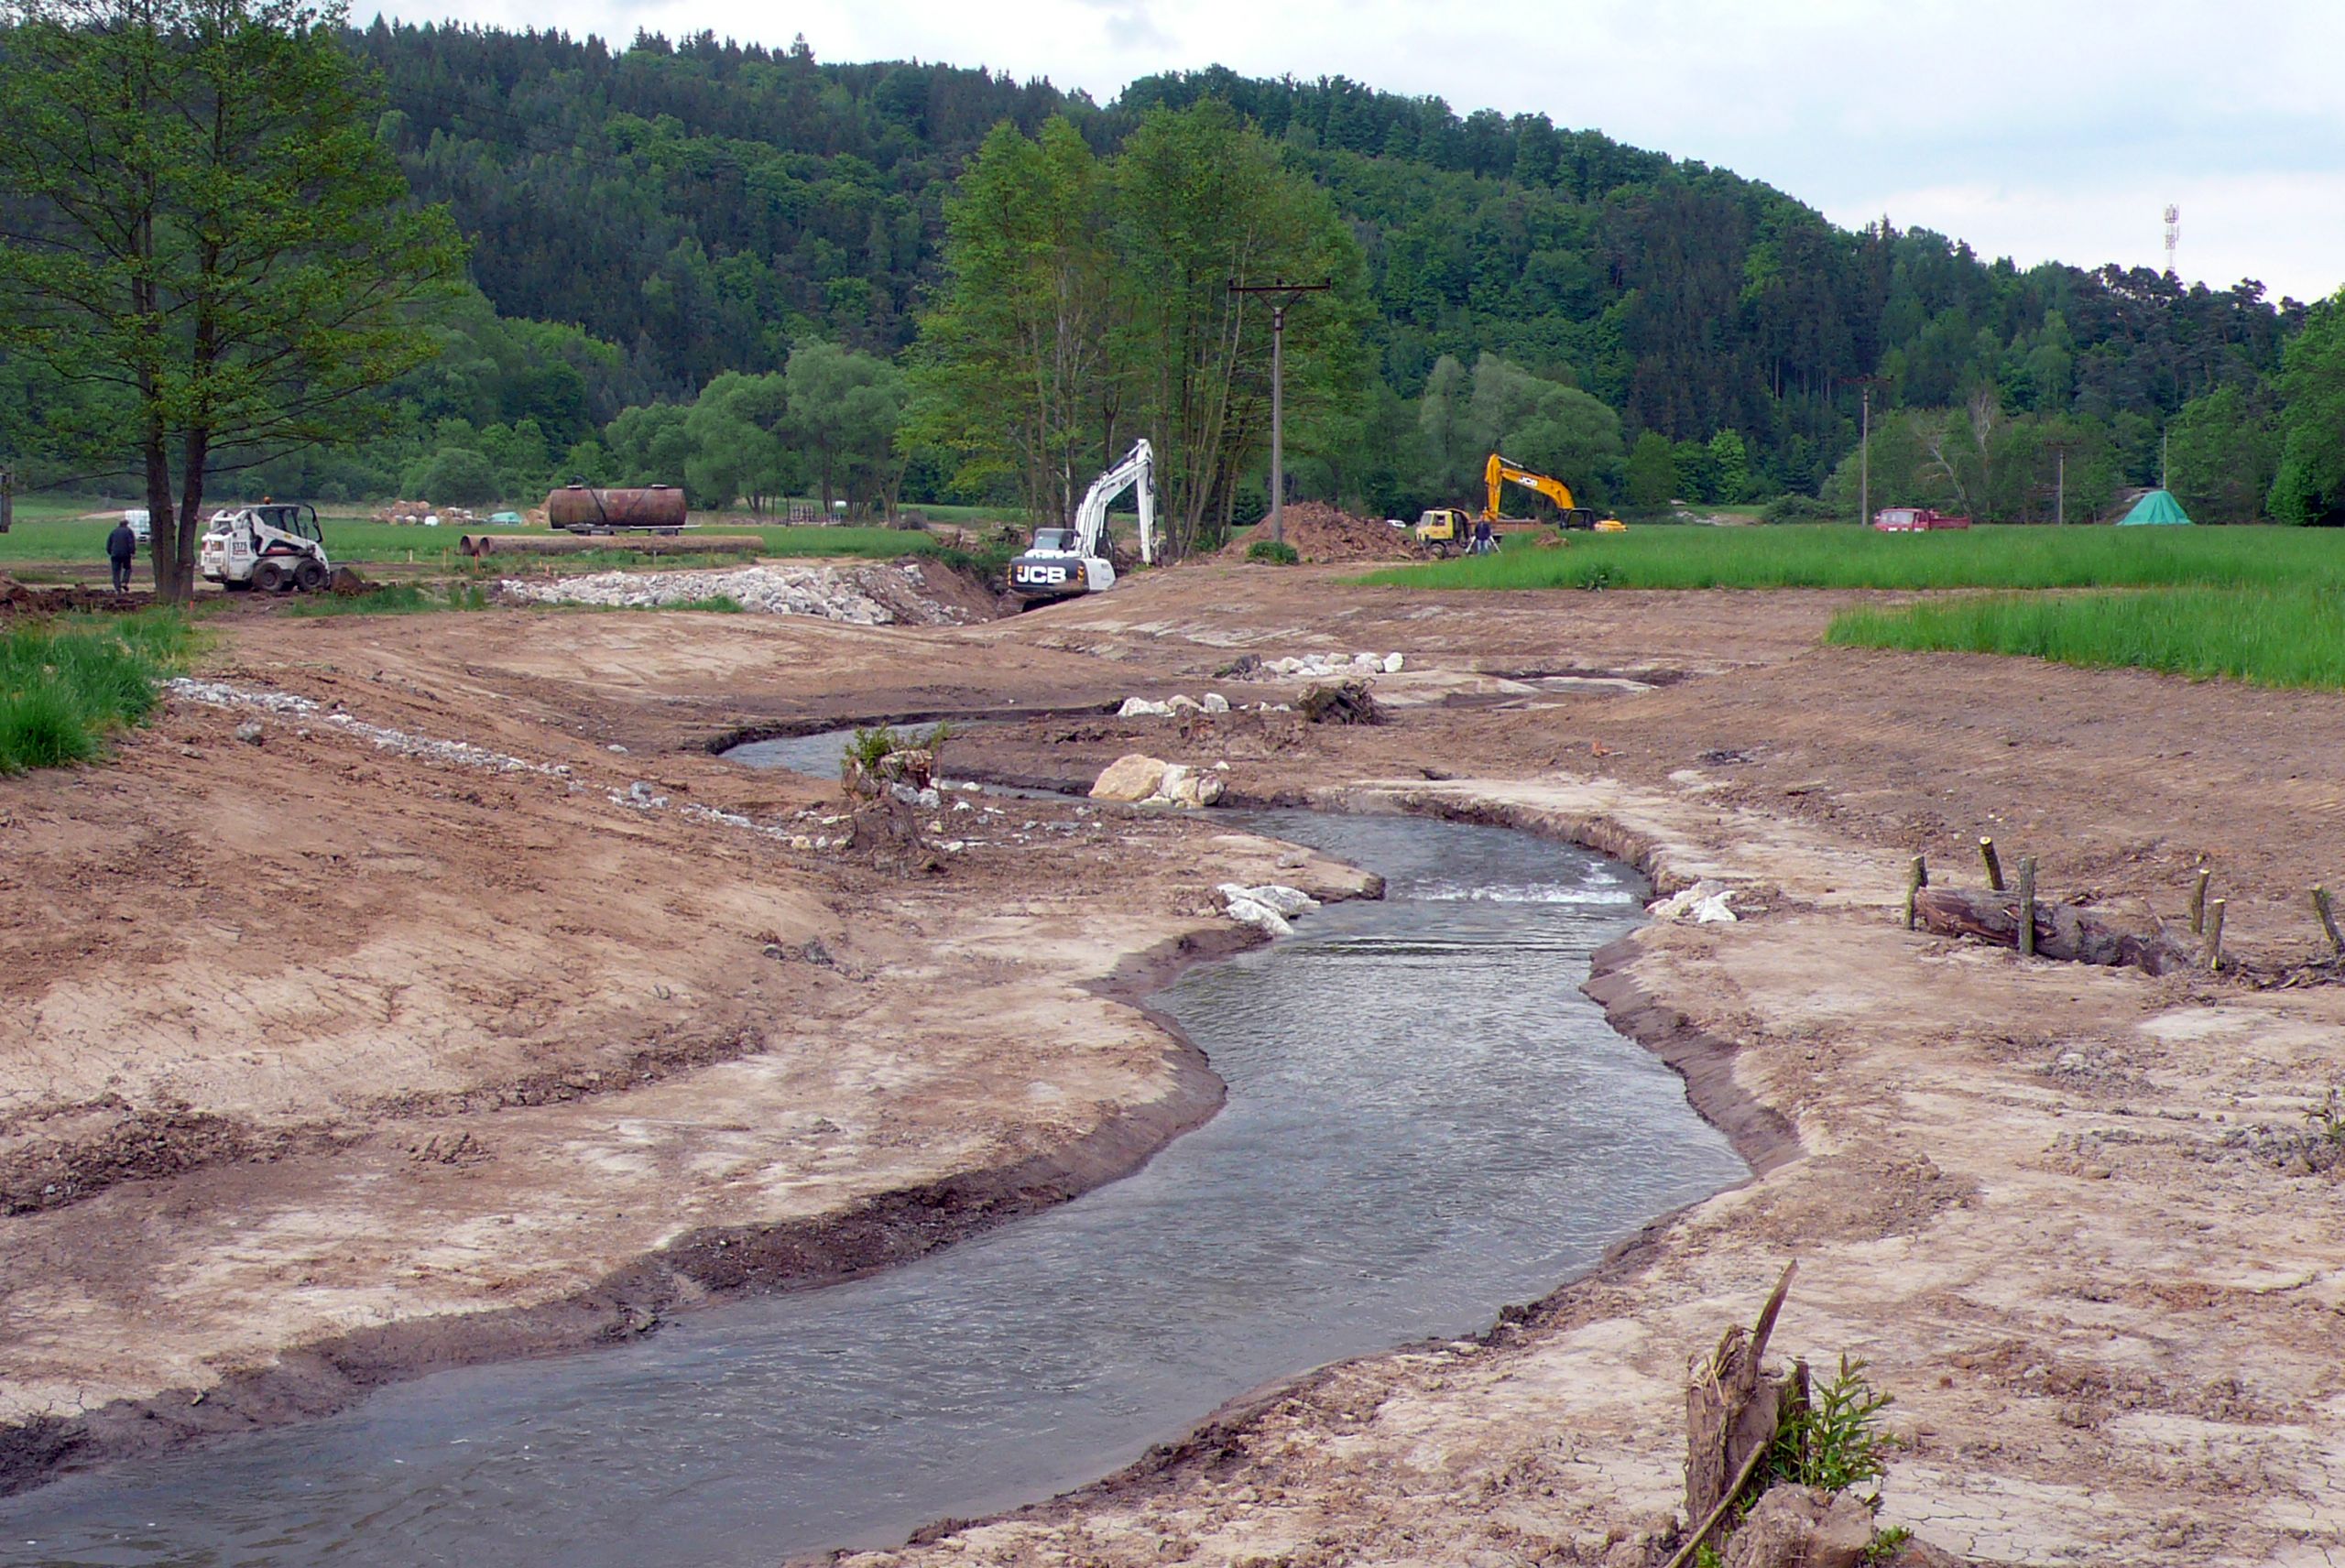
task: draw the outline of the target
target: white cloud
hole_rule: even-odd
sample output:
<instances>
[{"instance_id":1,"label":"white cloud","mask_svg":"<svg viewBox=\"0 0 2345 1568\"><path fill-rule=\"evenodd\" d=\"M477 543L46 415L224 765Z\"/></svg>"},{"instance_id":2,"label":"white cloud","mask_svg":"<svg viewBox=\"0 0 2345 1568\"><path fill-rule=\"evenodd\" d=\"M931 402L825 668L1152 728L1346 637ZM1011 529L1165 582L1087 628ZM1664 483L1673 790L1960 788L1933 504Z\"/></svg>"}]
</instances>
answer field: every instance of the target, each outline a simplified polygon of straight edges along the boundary
<instances>
[{"instance_id":1,"label":"white cloud","mask_svg":"<svg viewBox=\"0 0 2345 1568\"><path fill-rule=\"evenodd\" d=\"M595 31L622 43L641 27L678 36L704 29L780 47L801 30L826 60L920 58L1049 79L1107 101L1134 75L1222 63L1249 75L1345 75L1386 91L1441 96L1461 114L1481 107L1532 113L1763 180L1847 223L1881 215L1956 234L1987 256L2158 264L2160 209L2170 199L2184 206L2183 272L2223 284L2247 275L2299 298L2325 297L2345 281L2345 96L2334 92L2335 63L2345 57L2345 7L2313 0L2242 0L2219 8L2197 0L1493 0L1438 11L1416 0L1286 0L1278 5L1209 0L1031 0L1010 5L915 0L811 0L780 12L744 0L571 0L556 16L519 0L453 0L463 20Z\"/></svg>"}]
</instances>

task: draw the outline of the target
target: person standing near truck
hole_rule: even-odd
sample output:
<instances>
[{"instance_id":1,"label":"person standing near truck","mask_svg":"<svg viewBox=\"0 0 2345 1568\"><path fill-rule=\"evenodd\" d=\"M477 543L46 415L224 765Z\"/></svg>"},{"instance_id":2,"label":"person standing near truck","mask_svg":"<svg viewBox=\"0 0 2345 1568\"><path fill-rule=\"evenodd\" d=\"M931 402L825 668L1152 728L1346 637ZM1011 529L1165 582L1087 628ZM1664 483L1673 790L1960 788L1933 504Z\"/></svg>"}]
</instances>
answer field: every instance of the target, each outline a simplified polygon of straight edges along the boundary
<instances>
[{"instance_id":1,"label":"person standing near truck","mask_svg":"<svg viewBox=\"0 0 2345 1568\"><path fill-rule=\"evenodd\" d=\"M119 521L107 538L106 550L112 571L113 591L118 593L128 591L138 539L125 517Z\"/></svg>"}]
</instances>

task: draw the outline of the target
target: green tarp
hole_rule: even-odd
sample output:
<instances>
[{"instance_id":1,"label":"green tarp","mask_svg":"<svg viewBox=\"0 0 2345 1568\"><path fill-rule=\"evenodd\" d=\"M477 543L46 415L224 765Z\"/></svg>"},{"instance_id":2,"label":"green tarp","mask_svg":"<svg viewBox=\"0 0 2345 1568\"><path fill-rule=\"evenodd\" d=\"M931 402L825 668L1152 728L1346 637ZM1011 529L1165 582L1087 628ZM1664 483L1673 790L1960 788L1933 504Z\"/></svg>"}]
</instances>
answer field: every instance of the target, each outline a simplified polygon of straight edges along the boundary
<instances>
[{"instance_id":1,"label":"green tarp","mask_svg":"<svg viewBox=\"0 0 2345 1568\"><path fill-rule=\"evenodd\" d=\"M2158 489L2145 493L2117 526L2166 525L2190 525L2192 521L2167 490Z\"/></svg>"}]
</instances>

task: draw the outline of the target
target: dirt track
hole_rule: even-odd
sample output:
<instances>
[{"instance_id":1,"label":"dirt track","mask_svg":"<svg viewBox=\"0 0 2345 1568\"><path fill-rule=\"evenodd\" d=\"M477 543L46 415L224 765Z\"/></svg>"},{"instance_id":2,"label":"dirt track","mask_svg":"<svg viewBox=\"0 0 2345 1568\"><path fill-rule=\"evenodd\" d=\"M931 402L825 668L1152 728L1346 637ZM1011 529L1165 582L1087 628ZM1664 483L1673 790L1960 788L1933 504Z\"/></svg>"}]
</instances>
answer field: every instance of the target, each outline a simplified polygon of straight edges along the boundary
<instances>
[{"instance_id":1,"label":"dirt track","mask_svg":"<svg viewBox=\"0 0 2345 1568\"><path fill-rule=\"evenodd\" d=\"M2345 1546L2345 1275L2336 1184L2300 1145L2305 1105L2335 1078L2345 996L2069 968L1896 927L1903 866L1925 849L1941 876L1970 880L1975 834L2041 857L2045 895L2176 916L2205 856L2230 900L2230 942L2266 986L2316 953L2303 887L2345 868L2345 701L1982 659L1861 655L1815 643L1844 595L1448 595L1342 587L1338 572L1204 565L1141 578L1114 595L969 629L854 628L736 616L518 615L240 623L210 673L333 702L362 720L568 774L491 771L383 752L344 732L271 719L258 746L234 739L240 713L180 703L108 770L0 784L0 1390L20 1477L82 1452L274 1418L436 1361L638 1331L695 1299L896 1257L1128 1166L1215 1086L1113 993L1134 953L1229 939L1205 891L1278 856L1213 829L1042 807L910 882L684 811L686 803L823 835L819 787L736 771L706 744L834 718L954 711L1055 715L987 730L956 755L1003 778L1083 779L1125 750L1225 761L1249 798L1483 813L1637 855L1663 880L1729 880L1752 916L1732 927L1652 927L1614 955L1600 988L1617 1018L1698 1071L1701 1104L1771 1158L1753 1184L1674 1219L1486 1345L1431 1348L1329 1371L1164 1459L1029 1515L889 1555L890 1562L1643 1562L1679 1485L1678 1382L1686 1356L1745 1316L1783 1259L1802 1258L1779 1345L1870 1358L1908 1444L1892 1470L1888 1518L1982 1558L2052 1562L2326 1562ZM1402 651L1409 669L1379 680L1396 722L1335 732L1283 716L1114 720L1100 706L1132 692L1283 699L1292 687L1215 679L1241 652Z\"/></svg>"}]
</instances>

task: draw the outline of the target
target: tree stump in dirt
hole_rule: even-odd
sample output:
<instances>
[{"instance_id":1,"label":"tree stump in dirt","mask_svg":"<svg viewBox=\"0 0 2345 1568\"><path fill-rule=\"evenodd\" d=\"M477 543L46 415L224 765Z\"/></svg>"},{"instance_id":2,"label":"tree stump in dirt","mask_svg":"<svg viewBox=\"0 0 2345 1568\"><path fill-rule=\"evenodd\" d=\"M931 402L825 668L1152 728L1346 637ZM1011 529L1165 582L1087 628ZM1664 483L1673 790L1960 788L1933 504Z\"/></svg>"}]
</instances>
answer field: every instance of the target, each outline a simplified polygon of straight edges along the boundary
<instances>
[{"instance_id":1,"label":"tree stump in dirt","mask_svg":"<svg viewBox=\"0 0 2345 1568\"><path fill-rule=\"evenodd\" d=\"M2156 975L2179 971L2193 963L2194 951L2153 927L2126 928L2101 914L2040 901L2034 905L2034 950L2038 956L2104 966L2133 966ZM1914 900L1920 927L1943 935L1966 936L2015 949L2020 947L2018 901L2010 895L1978 890L1933 887L1920 890Z\"/></svg>"},{"instance_id":2,"label":"tree stump in dirt","mask_svg":"<svg viewBox=\"0 0 2345 1568\"><path fill-rule=\"evenodd\" d=\"M922 747L892 750L881 757L878 766L879 778L885 783L902 783L916 790L929 789L933 781L936 760L934 751Z\"/></svg>"},{"instance_id":3,"label":"tree stump in dirt","mask_svg":"<svg viewBox=\"0 0 2345 1568\"><path fill-rule=\"evenodd\" d=\"M1344 681L1332 686L1314 685L1303 692L1297 704L1305 716L1314 724L1379 724L1386 723L1386 715L1364 681Z\"/></svg>"},{"instance_id":4,"label":"tree stump in dirt","mask_svg":"<svg viewBox=\"0 0 2345 1568\"><path fill-rule=\"evenodd\" d=\"M1736 1323L1726 1331L1713 1355L1696 1359L1691 1370L1687 1393L1686 1501L1689 1519L1705 1534L1748 1483L1775 1437L1788 1399L1797 1391L1791 1377L1766 1375L1761 1366L1764 1352L1797 1264L1788 1264L1751 1331Z\"/></svg>"}]
</instances>

